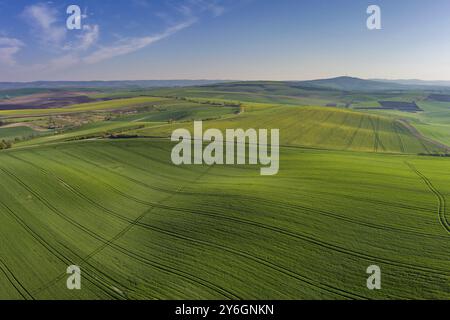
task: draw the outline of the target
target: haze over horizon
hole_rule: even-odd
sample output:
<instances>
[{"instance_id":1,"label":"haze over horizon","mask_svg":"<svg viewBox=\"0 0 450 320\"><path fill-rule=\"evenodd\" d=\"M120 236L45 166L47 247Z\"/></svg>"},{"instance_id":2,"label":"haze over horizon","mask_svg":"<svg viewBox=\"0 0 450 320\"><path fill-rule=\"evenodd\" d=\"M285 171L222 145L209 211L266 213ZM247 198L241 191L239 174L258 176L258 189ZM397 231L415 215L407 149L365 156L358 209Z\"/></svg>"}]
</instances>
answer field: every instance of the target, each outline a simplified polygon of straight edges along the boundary
<instances>
[{"instance_id":1,"label":"haze over horizon","mask_svg":"<svg viewBox=\"0 0 450 320\"><path fill-rule=\"evenodd\" d=\"M83 13L83 30L66 30L65 23L67 18L66 9L73 2L63 1L57 3L25 0L9 1L0 0L0 81L101 81L146 79L151 80L195 79L266 80L305 80L331 78L346 75L366 79L450 81L450 43L444 40L450 32L450 2L443 0L428 2L423 0L377 1L311 1L229 0L178 0L174 1L118 0L106 5L90 0L76 1ZM371 3L381 6L382 30L368 30L366 26L367 8Z\"/></svg>"},{"instance_id":2,"label":"haze over horizon","mask_svg":"<svg viewBox=\"0 0 450 320\"><path fill-rule=\"evenodd\" d=\"M419 82L428 83L432 84L445 83L446 85L450 85L450 80L441 80L437 79L433 80L415 79L399 79L377 78L361 78L347 75L343 76L341 75L339 76L323 78L299 79L291 79L287 80L281 79L276 80L272 79L211 79L193 78L179 79L175 78L167 79L112 79L108 80L98 79L82 80L78 79L64 80L44 80L40 79L27 81L0 81L2 83L26 83L49 82L130 82L149 81L174 82L178 81L207 82L239 82L268 81L287 82L323 80L332 80L341 78L345 78L369 81L385 82Z\"/></svg>"}]
</instances>

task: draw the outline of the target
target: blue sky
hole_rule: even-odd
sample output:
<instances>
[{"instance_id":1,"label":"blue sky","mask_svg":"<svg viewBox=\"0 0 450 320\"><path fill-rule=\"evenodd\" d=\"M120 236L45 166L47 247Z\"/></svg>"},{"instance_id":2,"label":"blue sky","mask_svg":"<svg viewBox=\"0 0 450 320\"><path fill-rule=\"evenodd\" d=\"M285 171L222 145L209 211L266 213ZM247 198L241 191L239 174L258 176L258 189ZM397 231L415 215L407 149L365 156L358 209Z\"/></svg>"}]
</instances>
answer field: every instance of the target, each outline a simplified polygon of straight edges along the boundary
<instances>
[{"instance_id":1,"label":"blue sky","mask_svg":"<svg viewBox=\"0 0 450 320\"><path fill-rule=\"evenodd\" d=\"M450 1L446 0L265 0L89 0L53 1L0 0L0 81L152 79L225 79L248 80L299 80L347 75L368 78L450 80ZM67 30L66 25L66 8L73 3L82 9L82 30ZM368 30L366 26L367 8L371 3L381 7L382 30Z\"/></svg>"}]
</instances>

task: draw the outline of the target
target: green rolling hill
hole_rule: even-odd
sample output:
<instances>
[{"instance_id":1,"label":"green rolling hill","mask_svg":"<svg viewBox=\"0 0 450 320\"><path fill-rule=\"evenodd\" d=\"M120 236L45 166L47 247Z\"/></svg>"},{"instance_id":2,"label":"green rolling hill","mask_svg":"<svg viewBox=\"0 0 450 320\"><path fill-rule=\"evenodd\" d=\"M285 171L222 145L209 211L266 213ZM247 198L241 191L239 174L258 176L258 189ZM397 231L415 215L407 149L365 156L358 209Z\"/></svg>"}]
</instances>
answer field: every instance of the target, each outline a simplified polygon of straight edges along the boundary
<instances>
[{"instance_id":1,"label":"green rolling hill","mask_svg":"<svg viewBox=\"0 0 450 320\"><path fill-rule=\"evenodd\" d=\"M133 139L129 140L76 142L0 152L0 218L0 289L0 298L27 299L101 299L290 299L449 298L449 221L446 213L442 214L441 202L450 192L450 175L441 175L450 169L448 161L422 157L282 148L280 173L276 178L260 177L258 166L174 166L169 161L171 144L166 141ZM83 291L70 291L65 288L66 270L68 264L78 264L83 270ZM365 288L366 268L373 263L383 269L383 290L370 291Z\"/></svg>"},{"instance_id":2,"label":"green rolling hill","mask_svg":"<svg viewBox=\"0 0 450 320\"><path fill-rule=\"evenodd\" d=\"M204 131L208 128L218 128L223 130L227 128L280 128L280 143L284 145L358 151L398 153L436 153L443 152L447 147L422 137L403 122L381 115L374 115L333 108L309 107L269 107L251 106L247 108L244 103L244 112L234 117L204 122ZM177 123L169 125L143 128L132 132L144 136L165 136L169 137L174 128L187 127L192 129L192 124Z\"/></svg>"},{"instance_id":3,"label":"green rolling hill","mask_svg":"<svg viewBox=\"0 0 450 320\"><path fill-rule=\"evenodd\" d=\"M361 92L353 93L323 88L287 88L283 82L252 82L245 85L229 83L200 87L94 93L99 97L118 99L44 110L40 109L2 112L8 124L25 121L34 127L45 126L49 119L83 123L54 131L46 135L15 143L12 148L0 152L0 299L449 299L450 285L450 219L447 206L450 189L449 158L425 156L448 153L448 116L445 103L427 101L424 93ZM261 176L259 165L176 166L171 163L170 156L173 145L168 139L175 128L192 129L192 120L203 120L204 128L280 129L280 170L276 176ZM350 99L367 102L392 99L415 101L425 111L418 113L407 113L396 110L352 110L342 105L337 107L310 106L336 101L343 104ZM66 288L66 267L72 263L82 268L82 291L71 291ZM374 263L382 269L382 290L372 292L366 288L366 268Z\"/></svg>"}]
</instances>

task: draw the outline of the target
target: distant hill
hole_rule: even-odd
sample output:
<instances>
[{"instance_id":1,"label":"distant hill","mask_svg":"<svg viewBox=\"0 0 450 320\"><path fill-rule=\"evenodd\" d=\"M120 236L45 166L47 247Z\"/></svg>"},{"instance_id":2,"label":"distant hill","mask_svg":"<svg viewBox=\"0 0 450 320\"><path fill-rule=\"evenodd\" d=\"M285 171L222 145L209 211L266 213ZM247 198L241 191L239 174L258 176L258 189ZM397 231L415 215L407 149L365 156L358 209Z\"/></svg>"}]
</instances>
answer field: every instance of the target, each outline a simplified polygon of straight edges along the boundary
<instances>
[{"instance_id":1,"label":"distant hill","mask_svg":"<svg viewBox=\"0 0 450 320\"><path fill-rule=\"evenodd\" d=\"M424 86L445 87L450 87L450 81L442 81L436 80L438 81L433 81L414 79L398 79L394 80L380 79L373 79L371 80L378 81L388 83L392 83L405 85L412 86Z\"/></svg>"},{"instance_id":2,"label":"distant hill","mask_svg":"<svg viewBox=\"0 0 450 320\"><path fill-rule=\"evenodd\" d=\"M409 91L414 90L435 91L440 94L443 91L450 92L450 82L430 82L418 80L369 80L352 77L343 76L334 78L302 81L242 81L220 80L169 80L97 81L48 81L26 82L0 82L0 91L13 90L28 90L89 89L147 89L170 88L195 87L205 87L228 92L244 92L251 93L262 92L280 95L303 95L308 92L309 94L313 93L338 94L338 92L370 92L393 91ZM448 83L448 87L444 86Z\"/></svg>"},{"instance_id":3,"label":"distant hill","mask_svg":"<svg viewBox=\"0 0 450 320\"><path fill-rule=\"evenodd\" d=\"M0 82L0 90L22 89L35 88L113 88L144 88L167 87L177 87L192 86L205 85L226 82L225 80L144 80L122 81L117 81L47 81L25 82Z\"/></svg>"},{"instance_id":4,"label":"distant hill","mask_svg":"<svg viewBox=\"0 0 450 320\"><path fill-rule=\"evenodd\" d=\"M225 100L239 102L249 102L306 106L323 106L347 108L357 108L361 109L382 107L378 101L398 101L412 104L416 101L430 100L430 96L440 101L450 95L450 87L413 86L382 82L349 77L339 77L330 79L303 81L245 81L220 83L190 87L166 88L153 88L151 94L158 96L165 96L195 98L199 98L212 101L220 101Z\"/></svg>"},{"instance_id":5,"label":"distant hill","mask_svg":"<svg viewBox=\"0 0 450 320\"><path fill-rule=\"evenodd\" d=\"M435 91L446 91L450 90L450 84L448 88L442 85L446 83L444 81L441 86L429 84L428 82L397 83L396 81L386 81L370 80L353 77L342 76L333 78L301 81L246 81L236 82L218 83L206 86L217 89L219 88L225 91L243 91L247 92L252 91L265 90L271 92L278 92L285 91L285 93L296 93L291 90L313 91L366 92L397 91L410 91L414 90Z\"/></svg>"},{"instance_id":6,"label":"distant hill","mask_svg":"<svg viewBox=\"0 0 450 320\"><path fill-rule=\"evenodd\" d=\"M317 90L321 91L325 90L330 91L378 91L401 90L408 90L410 86L400 84L363 79L351 77L337 77L335 78L301 81L247 81L223 83L219 83L205 86L226 89L245 89L242 91L254 91L258 89L280 90L282 88L310 90Z\"/></svg>"},{"instance_id":7,"label":"distant hill","mask_svg":"<svg viewBox=\"0 0 450 320\"><path fill-rule=\"evenodd\" d=\"M345 91L373 91L396 90L405 90L409 89L407 85L400 84L391 82L386 82L362 79L353 77L348 77L344 76L334 78L305 81L298 82L302 84L302 85L317 88L324 88Z\"/></svg>"}]
</instances>

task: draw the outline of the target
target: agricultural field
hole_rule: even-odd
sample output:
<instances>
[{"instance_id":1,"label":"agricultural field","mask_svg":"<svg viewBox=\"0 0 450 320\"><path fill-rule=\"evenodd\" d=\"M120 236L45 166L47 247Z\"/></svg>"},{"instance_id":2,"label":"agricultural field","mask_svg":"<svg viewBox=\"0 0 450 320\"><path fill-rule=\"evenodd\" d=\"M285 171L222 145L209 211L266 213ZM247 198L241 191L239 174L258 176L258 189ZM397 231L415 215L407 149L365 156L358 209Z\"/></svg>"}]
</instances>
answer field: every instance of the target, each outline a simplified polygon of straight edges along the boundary
<instances>
[{"instance_id":1,"label":"agricultural field","mask_svg":"<svg viewBox=\"0 0 450 320\"><path fill-rule=\"evenodd\" d=\"M389 91L355 92L343 90L342 85L351 86L352 82L339 82L330 90L314 83L290 84L271 82L158 89L78 90L94 101L47 108L0 110L0 139L13 139L33 131L37 136L14 140L11 148L0 152L0 299L450 299L450 220L447 204L450 195L449 118L446 102L428 100L429 91ZM174 165L171 161L171 133L178 128L192 129L193 120L203 120L203 129L280 129L280 169L276 176L260 176L260 165ZM82 290L66 290L66 267L77 264L82 269ZM382 290L368 290L366 268L371 265L379 265L383 273ZM380 110L378 101L415 102L422 111ZM373 108L353 110L361 102Z\"/></svg>"},{"instance_id":2,"label":"agricultural field","mask_svg":"<svg viewBox=\"0 0 450 320\"><path fill-rule=\"evenodd\" d=\"M39 132L32 129L32 128L25 126L18 126L16 127L0 127L0 140L12 140L30 137L33 137L39 135Z\"/></svg>"},{"instance_id":3,"label":"agricultural field","mask_svg":"<svg viewBox=\"0 0 450 320\"><path fill-rule=\"evenodd\" d=\"M144 97L135 97L137 98L117 99L113 101L107 101L95 102L76 104L72 104L68 106L59 108L31 109L0 110L0 116L8 117L9 116L37 116L57 114L77 113L99 111L112 111L119 108L122 109L146 106L159 103L165 100L164 98Z\"/></svg>"},{"instance_id":4,"label":"agricultural field","mask_svg":"<svg viewBox=\"0 0 450 320\"><path fill-rule=\"evenodd\" d=\"M291 106L269 107L247 107L243 104L244 112L238 116L206 122L203 129L216 128L224 130L228 128L280 128L280 141L282 145L325 148L330 149L395 153L434 153L445 152L447 147L429 140L415 133L404 122L380 115L365 114L342 109L318 107L295 107ZM164 136L169 137L174 128L182 128L187 127L185 123L175 123L154 127L146 127L131 131L133 134L150 137L155 136ZM188 129L192 129L190 123Z\"/></svg>"},{"instance_id":5,"label":"agricultural field","mask_svg":"<svg viewBox=\"0 0 450 320\"><path fill-rule=\"evenodd\" d=\"M444 159L289 148L282 148L280 171L276 179L260 176L256 166L207 166L178 167L169 163L171 144L165 140L130 139L109 141L85 141L5 151L0 154L0 175L3 182L0 188L1 242L9 244L1 247L0 297L20 299L74 298L93 299L326 299L450 298L449 225L443 202L450 192L450 163ZM384 271L383 291L368 291L365 287L365 268L371 264L378 264ZM82 267L84 277L83 290L70 292L65 286L65 269L68 264L76 264Z\"/></svg>"}]
</instances>

